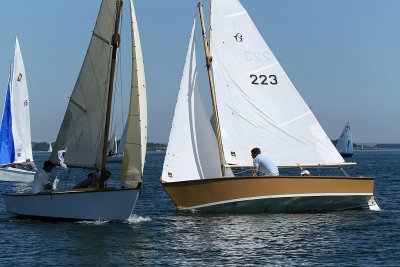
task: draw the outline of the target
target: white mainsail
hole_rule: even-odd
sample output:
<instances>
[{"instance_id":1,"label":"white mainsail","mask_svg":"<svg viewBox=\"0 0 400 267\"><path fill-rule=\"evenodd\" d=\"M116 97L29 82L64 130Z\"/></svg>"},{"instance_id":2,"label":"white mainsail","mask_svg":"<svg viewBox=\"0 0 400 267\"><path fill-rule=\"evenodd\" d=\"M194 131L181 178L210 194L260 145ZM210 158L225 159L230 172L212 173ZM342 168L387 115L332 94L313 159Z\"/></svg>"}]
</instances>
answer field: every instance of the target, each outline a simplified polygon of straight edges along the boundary
<instances>
[{"instance_id":1,"label":"white mainsail","mask_svg":"<svg viewBox=\"0 0 400 267\"><path fill-rule=\"evenodd\" d=\"M15 156L14 162L18 163L27 161L25 160L27 159L33 160L32 153L31 138L29 102L29 98L27 84L25 70L19 43L18 38L16 38L14 61L11 84L11 93L10 97L11 103L12 131L14 140Z\"/></svg>"},{"instance_id":2,"label":"white mainsail","mask_svg":"<svg viewBox=\"0 0 400 267\"><path fill-rule=\"evenodd\" d=\"M255 147L259 147L263 153L268 153L278 166L293 166L305 164L337 164L345 162L331 142L312 112L289 79L274 55L256 28L248 14L238 0L213 0L212 35L213 42L211 52L217 102L225 160L230 164L235 164L247 166L252 165L250 150Z\"/></svg>"},{"instance_id":3,"label":"white mainsail","mask_svg":"<svg viewBox=\"0 0 400 267\"><path fill-rule=\"evenodd\" d=\"M218 148L216 138L209 121L209 117L201 100L197 79L196 54L194 38L195 22L194 22L192 30L181 83L179 91L171 130L162 173L162 180L169 182L221 177L221 171L218 158Z\"/></svg>"},{"instance_id":4,"label":"white mainsail","mask_svg":"<svg viewBox=\"0 0 400 267\"><path fill-rule=\"evenodd\" d=\"M139 33L133 2L134 1L130 0L132 41L132 69L131 92L130 106L126 128L124 155L121 170L120 179L123 185L127 187L135 187L142 179L145 160L147 137L147 113L146 90L146 86L143 59Z\"/></svg>"},{"instance_id":5,"label":"white mainsail","mask_svg":"<svg viewBox=\"0 0 400 267\"><path fill-rule=\"evenodd\" d=\"M104 136L105 117L108 94L109 78L112 48L111 42L114 30L116 9L115 0L103 0L99 12L98 16L86 55L80 72L68 105L64 119L62 124L50 158L55 164L58 160L57 151L68 148L68 152L65 156L65 163L69 166L77 166L97 169L101 166L104 138L109 138Z\"/></svg>"}]
</instances>

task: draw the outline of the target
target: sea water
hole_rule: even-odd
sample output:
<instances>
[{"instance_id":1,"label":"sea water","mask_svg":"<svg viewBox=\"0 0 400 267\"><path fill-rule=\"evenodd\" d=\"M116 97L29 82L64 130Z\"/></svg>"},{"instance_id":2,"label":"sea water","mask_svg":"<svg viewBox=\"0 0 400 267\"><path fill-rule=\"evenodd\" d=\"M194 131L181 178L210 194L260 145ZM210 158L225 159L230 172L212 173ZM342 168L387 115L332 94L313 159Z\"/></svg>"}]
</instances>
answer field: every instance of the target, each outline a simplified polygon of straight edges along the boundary
<instances>
[{"instance_id":1,"label":"sea water","mask_svg":"<svg viewBox=\"0 0 400 267\"><path fill-rule=\"evenodd\" d=\"M375 189L377 200L383 211L356 211L316 213L244 215L213 215L177 211L159 183L165 153L149 152L147 156L142 194L131 217L123 222L94 221L66 222L46 222L15 217L5 211L4 197L0 196L0 266L37 266L42 265L73 266L140 266L144 265L181 266L290 266L308 265L329 266L400 266L400 151L357 151L351 160L358 162L357 166L348 170L348 174L376 177ZM67 187L85 178L86 173L70 173L58 169L54 174L60 178L59 188ZM30 185L0 183L0 189L2 194L10 190L28 190ZM48 153L34 153L34 159L39 168L48 157ZM113 168L113 176L118 176L118 169ZM116 181L112 179L108 184L117 185ZM61 178L66 174L69 178Z\"/></svg>"}]
</instances>

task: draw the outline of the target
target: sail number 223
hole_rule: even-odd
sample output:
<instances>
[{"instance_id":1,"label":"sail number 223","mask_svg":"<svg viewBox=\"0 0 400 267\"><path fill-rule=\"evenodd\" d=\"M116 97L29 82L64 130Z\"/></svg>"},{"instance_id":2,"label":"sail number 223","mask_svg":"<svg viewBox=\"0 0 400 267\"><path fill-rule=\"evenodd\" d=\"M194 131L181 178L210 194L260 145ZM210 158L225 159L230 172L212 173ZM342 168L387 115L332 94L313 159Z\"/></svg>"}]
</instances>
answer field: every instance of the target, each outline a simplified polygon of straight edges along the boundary
<instances>
[{"instance_id":1,"label":"sail number 223","mask_svg":"<svg viewBox=\"0 0 400 267\"><path fill-rule=\"evenodd\" d=\"M257 75L251 74L250 77L252 81L251 82L252 84L257 85L277 85L278 83L277 76L275 75Z\"/></svg>"}]
</instances>

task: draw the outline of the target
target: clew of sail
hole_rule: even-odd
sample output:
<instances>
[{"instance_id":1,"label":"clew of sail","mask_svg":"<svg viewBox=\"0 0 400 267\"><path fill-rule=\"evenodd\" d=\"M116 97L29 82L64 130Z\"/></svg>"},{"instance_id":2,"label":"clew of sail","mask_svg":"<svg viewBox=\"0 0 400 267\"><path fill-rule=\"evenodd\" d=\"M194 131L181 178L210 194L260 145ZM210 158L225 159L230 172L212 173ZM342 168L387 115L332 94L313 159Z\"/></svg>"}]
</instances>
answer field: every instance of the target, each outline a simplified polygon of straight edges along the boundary
<instances>
[{"instance_id":1,"label":"clew of sail","mask_svg":"<svg viewBox=\"0 0 400 267\"><path fill-rule=\"evenodd\" d=\"M249 153L253 147L259 147L264 152L270 155L276 164L280 166L295 166L299 164L338 164L344 161L331 142L312 112L289 79L274 55L256 28L248 14L238 0L219 0L213 2L212 11L213 42L211 53L213 60L214 78L218 110L220 119L221 134L225 158L229 164L252 165L252 161Z\"/></svg>"},{"instance_id":2,"label":"clew of sail","mask_svg":"<svg viewBox=\"0 0 400 267\"><path fill-rule=\"evenodd\" d=\"M209 117L202 102L201 96L199 92L197 77L196 52L194 39L195 25L195 21L192 30L187 54L179 91L171 130L162 173L162 180L168 182L201 179L213 177L221 177L221 170L219 165L217 141L209 120Z\"/></svg>"},{"instance_id":3,"label":"clew of sail","mask_svg":"<svg viewBox=\"0 0 400 267\"><path fill-rule=\"evenodd\" d=\"M132 71L131 92L130 107L127 121L126 130L124 129L125 140L120 141L125 143L123 152L124 156L121 169L120 180L125 187L136 187L138 183L142 181L146 150L147 136L147 113L146 90L146 86L143 59L139 33L133 2L130 0L132 40Z\"/></svg>"},{"instance_id":4,"label":"clew of sail","mask_svg":"<svg viewBox=\"0 0 400 267\"><path fill-rule=\"evenodd\" d=\"M116 9L115 1L111 0L103 0L99 12L98 16L86 55L76 83L69 101L67 109L58 135L50 159L53 163L57 163L58 159L57 155L57 151L68 147L68 152L65 156L65 162L67 165L98 169L101 166L103 149L104 138L105 119L105 115L108 97L109 76L111 60L112 48L111 42L114 30Z\"/></svg>"}]
</instances>

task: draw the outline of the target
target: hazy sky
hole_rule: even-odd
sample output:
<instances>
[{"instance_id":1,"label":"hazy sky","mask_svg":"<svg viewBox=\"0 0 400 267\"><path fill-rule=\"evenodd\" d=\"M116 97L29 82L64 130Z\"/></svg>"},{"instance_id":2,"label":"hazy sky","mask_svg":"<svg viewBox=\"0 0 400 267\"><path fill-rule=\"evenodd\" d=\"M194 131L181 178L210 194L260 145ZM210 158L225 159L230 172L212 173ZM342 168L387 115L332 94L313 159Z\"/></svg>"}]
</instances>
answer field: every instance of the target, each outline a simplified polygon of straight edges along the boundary
<instances>
[{"instance_id":1,"label":"hazy sky","mask_svg":"<svg viewBox=\"0 0 400 267\"><path fill-rule=\"evenodd\" d=\"M287 74L312 110L331 139L337 139L347 120L351 121L354 142L400 142L400 89L399 63L400 59L400 1L396 0L301 0L241 0L267 43L281 63ZM10 65L14 51L15 36L18 35L25 65L30 97L32 141L55 141L67 103L83 61L101 0L1 0L0 19L0 105L2 111ZM149 127L148 140L152 142L167 142L168 138L193 18L197 2L192 0L136 0L135 5L141 37L147 82ZM125 16L124 29L128 29L128 17L129 1L125 0L124 7ZM201 67L204 62L204 55L199 53ZM122 71L121 80L129 79ZM126 63L122 63L123 68L131 67ZM130 86L125 81L121 86ZM207 85L207 81L201 81L202 85ZM203 3L208 7L208 1Z\"/></svg>"}]
</instances>

